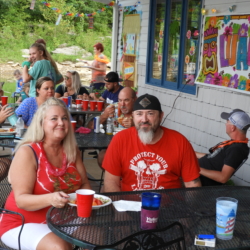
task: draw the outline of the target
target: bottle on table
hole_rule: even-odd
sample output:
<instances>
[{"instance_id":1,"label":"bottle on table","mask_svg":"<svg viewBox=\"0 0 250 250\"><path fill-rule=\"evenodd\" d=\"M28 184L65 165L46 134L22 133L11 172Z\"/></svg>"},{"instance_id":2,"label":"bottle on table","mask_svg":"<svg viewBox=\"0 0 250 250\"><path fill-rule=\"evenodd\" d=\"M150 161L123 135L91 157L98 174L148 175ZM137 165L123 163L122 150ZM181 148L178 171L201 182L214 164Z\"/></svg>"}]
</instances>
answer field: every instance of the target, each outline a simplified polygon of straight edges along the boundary
<instances>
[{"instance_id":1,"label":"bottle on table","mask_svg":"<svg viewBox=\"0 0 250 250\"><path fill-rule=\"evenodd\" d=\"M114 130L114 126L113 117L109 117L107 120L106 125L106 134L111 135L113 135Z\"/></svg>"},{"instance_id":2,"label":"bottle on table","mask_svg":"<svg viewBox=\"0 0 250 250\"><path fill-rule=\"evenodd\" d=\"M24 122L22 118L22 115L20 115L19 114L18 119L16 123L16 136L21 137L22 130L24 129Z\"/></svg>"}]
</instances>

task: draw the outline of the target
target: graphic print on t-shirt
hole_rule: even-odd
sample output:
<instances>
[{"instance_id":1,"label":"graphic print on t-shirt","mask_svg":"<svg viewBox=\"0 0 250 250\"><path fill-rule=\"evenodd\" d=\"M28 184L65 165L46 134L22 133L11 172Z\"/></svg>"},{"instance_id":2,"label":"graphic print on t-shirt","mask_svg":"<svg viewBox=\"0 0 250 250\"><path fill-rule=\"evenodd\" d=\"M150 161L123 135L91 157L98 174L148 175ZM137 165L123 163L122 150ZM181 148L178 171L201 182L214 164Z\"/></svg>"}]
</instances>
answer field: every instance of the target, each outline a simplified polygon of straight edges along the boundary
<instances>
[{"instance_id":1,"label":"graphic print on t-shirt","mask_svg":"<svg viewBox=\"0 0 250 250\"><path fill-rule=\"evenodd\" d=\"M130 160L130 164L129 169L133 170L135 175L136 175L137 182L132 184L131 186L132 190L157 189L164 189L164 187L158 184L159 177L167 173L168 164L164 158L157 154L150 152L141 152L135 156Z\"/></svg>"}]
</instances>

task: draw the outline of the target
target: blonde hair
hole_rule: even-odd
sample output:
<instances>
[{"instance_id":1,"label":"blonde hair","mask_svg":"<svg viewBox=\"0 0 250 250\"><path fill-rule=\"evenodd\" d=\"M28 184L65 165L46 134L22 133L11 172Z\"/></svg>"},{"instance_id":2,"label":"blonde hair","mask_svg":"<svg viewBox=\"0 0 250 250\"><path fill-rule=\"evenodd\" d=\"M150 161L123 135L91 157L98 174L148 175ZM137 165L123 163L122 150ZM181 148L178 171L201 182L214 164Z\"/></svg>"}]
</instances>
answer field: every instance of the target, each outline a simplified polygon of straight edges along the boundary
<instances>
[{"instance_id":1,"label":"blonde hair","mask_svg":"<svg viewBox=\"0 0 250 250\"><path fill-rule=\"evenodd\" d=\"M59 99L52 97L47 100L41 105L40 106L36 112L32 120L31 124L28 128L22 141L19 142L16 147L14 153L18 150L21 146L33 143L35 143L43 141L45 136L43 126L44 119L46 116L47 112L51 107L56 106L61 107L65 112L67 116L69 125L68 133L64 139L62 141L63 148L67 158L68 163L69 162L75 162L77 153L76 150L77 145L73 129L71 125L70 119L70 115L67 108L63 102Z\"/></svg>"},{"instance_id":2,"label":"blonde hair","mask_svg":"<svg viewBox=\"0 0 250 250\"><path fill-rule=\"evenodd\" d=\"M43 45L45 44L39 43L35 43L29 48L37 48L38 50L43 52L43 56L46 60L50 61L51 65L52 65L56 72L56 74L60 74L60 73L57 66L55 62L52 58L50 54L47 50L45 46Z\"/></svg>"},{"instance_id":3,"label":"blonde hair","mask_svg":"<svg viewBox=\"0 0 250 250\"><path fill-rule=\"evenodd\" d=\"M71 73L72 77L72 87L74 90L74 94L75 92L77 96L81 87L82 87L79 73L76 71L67 71L67 73ZM65 86L65 81L64 83L64 88Z\"/></svg>"}]
</instances>

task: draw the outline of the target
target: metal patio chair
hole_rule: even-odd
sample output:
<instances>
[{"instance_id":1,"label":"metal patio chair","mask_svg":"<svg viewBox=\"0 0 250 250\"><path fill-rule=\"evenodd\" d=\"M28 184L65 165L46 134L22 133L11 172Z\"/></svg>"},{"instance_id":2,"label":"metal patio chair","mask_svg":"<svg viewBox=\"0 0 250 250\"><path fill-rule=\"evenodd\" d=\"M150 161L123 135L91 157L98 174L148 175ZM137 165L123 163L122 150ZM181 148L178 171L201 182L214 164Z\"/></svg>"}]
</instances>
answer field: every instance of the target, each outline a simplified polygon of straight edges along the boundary
<instances>
[{"instance_id":1,"label":"metal patio chair","mask_svg":"<svg viewBox=\"0 0 250 250\"><path fill-rule=\"evenodd\" d=\"M93 249L95 250L152 250L185 250L186 248L185 244L184 231L182 226L180 222L175 222L164 228L160 229L146 230L135 233L111 245L97 246Z\"/></svg>"},{"instance_id":2,"label":"metal patio chair","mask_svg":"<svg viewBox=\"0 0 250 250\"><path fill-rule=\"evenodd\" d=\"M17 212L15 212L1 208L0 209L0 217L3 213L5 215L9 214L13 215L17 215L21 217L22 219L22 225L19 232L18 239L18 249L21 250L21 248L20 239L24 223L25 220L23 215ZM13 249L5 246L4 245L1 241L0 244L0 250L8 250ZM5 247L2 247L3 246Z\"/></svg>"}]
</instances>

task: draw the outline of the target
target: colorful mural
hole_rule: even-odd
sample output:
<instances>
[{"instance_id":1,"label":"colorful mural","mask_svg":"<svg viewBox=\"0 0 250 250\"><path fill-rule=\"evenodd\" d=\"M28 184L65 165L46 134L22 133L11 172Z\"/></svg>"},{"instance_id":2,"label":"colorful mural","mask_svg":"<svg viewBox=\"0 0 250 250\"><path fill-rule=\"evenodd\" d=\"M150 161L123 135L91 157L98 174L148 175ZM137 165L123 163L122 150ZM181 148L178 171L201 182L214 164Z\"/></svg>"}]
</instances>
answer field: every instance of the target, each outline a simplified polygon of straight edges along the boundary
<instances>
[{"instance_id":1,"label":"colorful mural","mask_svg":"<svg viewBox=\"0 0 250 250\"><path fill-rule=\"evenodd\" d=\"M139 54L139 43L141 27L141 18L142 12L140 3L139 5L133 6L128 6L124 7L123 12L123 27L121 43L120 60L121 64L121 68L120 75L123 80L123 85L131 87L137 87L137 66Z\"/></svg>"},{"instance_id":2,"label":"colorful mural","mask_svg":"<svg viewBox=\"0 0 250 250\"><path fill-rule=\"evenodd\" d=\"M237 90L250 92L250 76L249 72L250 68L250 14L246 15L240 14L242 15L208 16L204 18L203 45L201 53L202 57L202 62L199 74L196 79L196 83L207 84L214 85L214 86L231 88Z\"/></svg>"}]
</instances>

